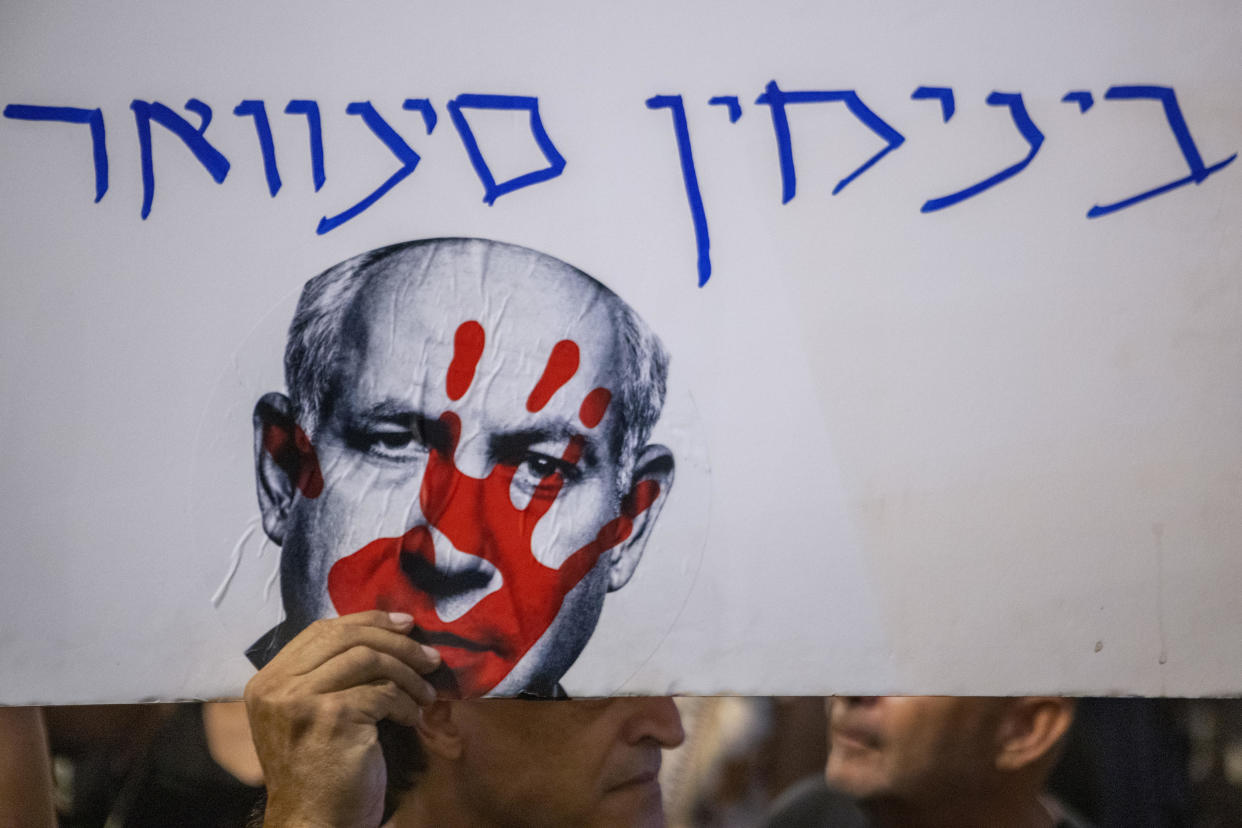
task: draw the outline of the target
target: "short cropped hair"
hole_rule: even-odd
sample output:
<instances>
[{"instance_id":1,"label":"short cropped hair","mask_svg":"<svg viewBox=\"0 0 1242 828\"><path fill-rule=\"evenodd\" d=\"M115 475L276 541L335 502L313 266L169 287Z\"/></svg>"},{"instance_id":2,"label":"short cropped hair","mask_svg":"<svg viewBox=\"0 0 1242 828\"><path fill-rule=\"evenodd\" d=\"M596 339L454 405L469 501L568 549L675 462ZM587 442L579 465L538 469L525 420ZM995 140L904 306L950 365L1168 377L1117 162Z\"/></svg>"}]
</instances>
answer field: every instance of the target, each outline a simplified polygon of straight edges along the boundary
<instances>
[{"instance_id":1,"label":"short cropped hair","mask_svg":"<svg viewBox=\"0 0 1242 828\"><path fill-rule=\"evenodd\" d=\"M302 428L311 436L329 414L343 351L342 345L348 314L358 297L388 259L419 247L433 248L478 245L494 248L528 249L486 239L438 238L396 244L357 255L332 267L306 282L289 329L284 361L286 381L295 416ZM669 358L660 341L633 309L612 291L582 271L532 249L534 255L566 267L576 275L595 285L608 302L621 350L619 371L622 381L614 396L624 428L613 447L623 475L627 475L641 447L645 446L664 406ZM623 479L623 488L628 488L628 477Z\"/></svg>"}]
</instances>

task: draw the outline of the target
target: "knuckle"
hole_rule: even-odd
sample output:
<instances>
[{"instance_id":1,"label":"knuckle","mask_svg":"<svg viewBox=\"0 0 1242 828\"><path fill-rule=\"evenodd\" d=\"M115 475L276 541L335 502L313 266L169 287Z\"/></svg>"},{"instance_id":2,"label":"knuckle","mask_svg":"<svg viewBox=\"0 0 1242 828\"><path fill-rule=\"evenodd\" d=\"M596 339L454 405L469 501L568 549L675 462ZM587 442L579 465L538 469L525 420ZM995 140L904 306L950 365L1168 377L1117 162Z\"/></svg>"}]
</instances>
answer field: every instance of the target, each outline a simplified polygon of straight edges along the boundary
<instances>
[{"instance_id":1,"label":"knuckle","mask_svg":"<svg viewBox=\"0 0 1242 828\"><path fill-rule=\"evenodd\" d=\"M419 670L432 665L437 659L429 654L423 645L411 639L405 639L402 646L402 660L411 667Z\"/></svg>"},{"instance_id":2,"label":"knuckle","mask_svg":"<svg viewBox=\"0 0 1242 828\"><path fill-rule=\"evenodd\" d=\"M260 672L248 681L243 691L243 698L248 706L255 703L260 703L273 694L274 689L280 686L271 675Z\"/></svg>"},{"instance_id":3,"label":"knuckle","mask_svg":"<svg viewBox=\"0 0 1242 828\"><path fill-rule=\"evenodd\" d=\"M329 624L328 619L319 619L312 622L306 627L305 634L317 641L331 640L333 632L333 625Z\"/></svg>"},{"instance_id":4,"label":"knuckle","mask_svg":"<svg viewBox=\"0 0 1242 828\"><path fill-rule=\"evenodd\" d=\"M343 652L351 649L357 638L349 624L335 623L335 619L327 619L316 623L324 624L321 634L321 638L324 643L325 649L335 652Z\"/></svg>"},{"instance_id":5,"label":"knuckle","mask_svg":"<svg viewBox=\"0 0 1242 828\"><path fill-rule=\"evenodd\" d=\"M380 669L382 666L381 654L370 648L363 645L357 645L350 649L350 656L361 669L373 671Z\"/></svg>"},{"instance_id":6,"label":"knuckle","mask_svg":"<svg viewBox=\"0 0 1242 828\"><path fill-rule=\"evenodd\" d=\"M316 619L309 624L306 629L312 633L318 635L323 633L328 626L326 619Z\"/></svg>"},{"instance_id":7,"label":"knuckle","mask_svg":"<svg viewBox=\"0 0 1242 828\"><path fill-rule=\"evenodd\" d=\"M300 696L284 688L280 692L271 695L262 702L262 706L285 719L298 719L305 711L305 700Z\"/></svg>"},{"instance_id":8,"label":"knuckle","mask_svg":"<svg viewBox=\"0 0 1242 828\"><path fill-rule=\"evenodd\" d=\"M349 705L341 699L337 697L325 697L320 702L316 711L317 716L328 722L339 722L347 718L349 711Z\"/></svg>"}]
</instances>

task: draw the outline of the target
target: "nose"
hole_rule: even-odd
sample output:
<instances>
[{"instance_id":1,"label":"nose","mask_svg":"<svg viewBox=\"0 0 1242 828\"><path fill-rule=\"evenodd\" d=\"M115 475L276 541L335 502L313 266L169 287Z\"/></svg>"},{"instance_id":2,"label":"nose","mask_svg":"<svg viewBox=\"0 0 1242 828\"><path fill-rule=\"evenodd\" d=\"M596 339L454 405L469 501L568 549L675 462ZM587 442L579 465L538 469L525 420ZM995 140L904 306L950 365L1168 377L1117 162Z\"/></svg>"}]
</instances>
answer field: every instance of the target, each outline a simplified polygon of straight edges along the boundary
<instances>
[{"instance_id":1,"label":"nose","mask_svg":"<svg viewBox=\"0 0 1242 828\"><path fill-rule=\"evenodd\" d=\"M654 741L664 748L675 748L684 741L685 735L679 711L672 697L651 697L617 699L619 703L627 706L629 715L625 732L626 741L634 745L646 740Z\"/></svg>"},{"instance_id":2,"label":"nose","mask_svg":"<svg viewBox=\"0 0 1242 828\"><path fill-rule=\"evenodd\" d=\"M829 698L829 703L835 703L845 707L871 707L878 703L882 697L876 696L838 696Z\"/></svg>"},{"instance_id":3,"label":"nose","mask_svg":"<svg viewBox=\"0 0 1242 828\"><path fill-rule=\"evenodd\" d=\"M832 722L842 715L849 715L850 711L861 710L874 706L883 697L847 696L830 696L825 698L825 711L829 721Z\"/></svg>"},{"instance_id":4,"label":"nose","mask_svg":"<svg viewBox=\"0 0 1242 828\"><path fill-rule=\"evenodd\" d=\"M433 527L424 524L415 526L403 536L399 557L399 567L411 586L432 598L436 612L442 621L450 623L460 618L484 598L501 587L503 578L499 570L490 562L456 548L450 540Z\"/></svg>"}]
</instances>

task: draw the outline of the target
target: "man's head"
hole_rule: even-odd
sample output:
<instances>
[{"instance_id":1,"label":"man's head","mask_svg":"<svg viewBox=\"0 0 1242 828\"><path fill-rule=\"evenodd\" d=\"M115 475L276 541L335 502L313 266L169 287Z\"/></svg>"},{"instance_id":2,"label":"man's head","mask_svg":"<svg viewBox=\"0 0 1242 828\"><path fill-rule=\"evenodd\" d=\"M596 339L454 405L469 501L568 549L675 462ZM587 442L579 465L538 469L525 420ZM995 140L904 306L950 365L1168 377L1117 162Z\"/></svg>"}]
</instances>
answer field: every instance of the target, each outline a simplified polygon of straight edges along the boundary
<instances>
[{"instance_id":1,"label":"man's head","mask_svg":"<svg viewBox=\"0 0 1242 828\"><path fill-rule=\"evenodd\" d=\"M424 759L411 793L401 799L392 825L493 826L651 826L664 825L658 776L662 749L678 746L684 737L677 708L670 698L617 698L577 701L476 700L462 702L438 701L425 711L417 732Z\"/></svg>"},{"instance_id":2,"label":"man's head","mask_svg":"<svg viewBox=\"0 0 1242 828\"><path fill-rule=\"evenodd\" d=\"M531 250L484 240L442 239L385 247L339 264L307 283L291 326L285 366L289 395L267 394L255 409L258 490L265 532L282 547L282 593L290 634L318 618L375 608L414 614L417 638L440 648L447 669L439 683L450 694L512 693L525 689L549 694L582 649L595 626L605 593L628 582L673 480L672 452L647 442L663 403L667 360L658 341L629 307L596 281L561 261Z\"/></svg>"},{"instance_id":3,"label":"man's head","mask_svg":"<svg viewBox=\"0 0 1242 828\"><path fill-rule=\"evenodd\" d=\"M1052 697L840 697L829 701L829 758L825 775L830 785L858 800L864 807L902 813L906 823L915 815L989 806L993 803L1034 804L1055 759L1062 739L1073 718L1073 701Z\"/></svg>"}]
</instances>

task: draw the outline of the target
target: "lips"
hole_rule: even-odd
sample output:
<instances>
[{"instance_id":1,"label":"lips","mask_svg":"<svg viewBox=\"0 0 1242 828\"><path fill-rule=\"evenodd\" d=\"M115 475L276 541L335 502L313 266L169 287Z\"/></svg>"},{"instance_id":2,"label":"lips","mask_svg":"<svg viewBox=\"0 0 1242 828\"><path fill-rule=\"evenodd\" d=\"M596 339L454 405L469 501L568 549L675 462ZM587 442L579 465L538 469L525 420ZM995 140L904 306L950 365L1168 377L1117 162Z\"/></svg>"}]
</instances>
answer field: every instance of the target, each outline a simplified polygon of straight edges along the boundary
<instances>
[{"instance_id":1,"label":"lips","mask_svg":"<svg viewBox=\"0 0 1242 828\"><path fill-rule=\"evenodd\" d=\"M659 781L658 780L658 772L644 772L614 786L611 790L618 791L638 787Z\"/></svg>"},{"instance_id":2,"label":"lips","mask_svg":"<svg viewBox=\"0 0 1242 828\"><path fill-rule=\"evenodd\" d=\"M617 792L640 787L654 783L658 785L659 773L661 765L661 755L657 748L653 753L641 756L632 756L635 760L635 766L614 776L617 781L605 786L605 790L612 792Z\"/></svg>"},{"instance_id":3,"label":"lips","mask_svg":"<svg viewBox=\"0 0 1242 828\"><path fill-rule=\"evenodd\" d=\"M831 731L833 748L851 748L861 750L871 750L879 748L882 741L878 733L868 728L855 725L843 725L833 724Z\"/></svg>"},{"instance_id":4,"label":"lips","mask_svg":"<svg viewBox=\"0 0 1242 828\"><path fill-rule=\"evenodd\" d=\"M440 667L426 677L441 697L455 699L479 694L485 676L494 671L497 663L505 663L504 658L484 644L448 632L423 630L416 626L410 634L413 639L423 644L435 647L440 653L442 660Z\"/></svg>"},{"instance_id":5,"label":"lips","mask_svg":"<svg viewBox=\"0 0 1242 828\"><path fill-rule=\"evenodd\" d=\"M416 628L412 634L413 638L423 644L439 648L456 648L470 651L481 652L493 649L487 645L461 637L452 633L432 631Z\"/></svg>"},{"instance_id":6,"label":"lips","mask_svg":"<svg viewBox=\"0 0 1242 828\"><path fill-rule=\"evenodd\" d=\"M434 595L412 583L406 571L410 556L426 556L430 537L425 527L418 527L403 536L379 539L335 563L328 574L328 590L337 611L341 615L372 609L410 613L415 619L413 638L442 650L443 668L431 677L433 684L449 697L473 696L485 693L512 667L512 648L485 623L473 623L470 615L447 625L437 615Z\"/></svg>"}]
</instances>

